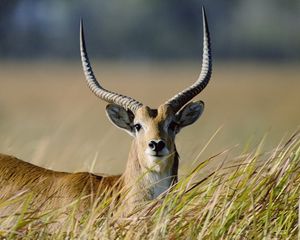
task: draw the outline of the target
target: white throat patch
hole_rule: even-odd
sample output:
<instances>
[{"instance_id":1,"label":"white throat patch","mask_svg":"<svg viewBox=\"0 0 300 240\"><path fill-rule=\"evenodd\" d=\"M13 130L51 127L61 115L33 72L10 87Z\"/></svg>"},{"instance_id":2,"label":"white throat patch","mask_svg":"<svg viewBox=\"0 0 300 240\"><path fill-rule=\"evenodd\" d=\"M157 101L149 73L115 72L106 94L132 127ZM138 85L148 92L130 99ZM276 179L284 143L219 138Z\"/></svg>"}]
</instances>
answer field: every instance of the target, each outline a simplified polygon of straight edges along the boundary
<instances>
[{"instance_id":1,"label":"white throat patch","mask_svg":"<svg viewBox=\"0 0 300 240\"><path fill-rule=\"evenodd\" d=\"M159 172L153 171L149 172L146 176L148 179L150 187L151 195L152 199L153 199L157 198L160 194L167 191L170 187L173 179L171 175L171 170L164 172Z\"/></svg>"}]
</instances>

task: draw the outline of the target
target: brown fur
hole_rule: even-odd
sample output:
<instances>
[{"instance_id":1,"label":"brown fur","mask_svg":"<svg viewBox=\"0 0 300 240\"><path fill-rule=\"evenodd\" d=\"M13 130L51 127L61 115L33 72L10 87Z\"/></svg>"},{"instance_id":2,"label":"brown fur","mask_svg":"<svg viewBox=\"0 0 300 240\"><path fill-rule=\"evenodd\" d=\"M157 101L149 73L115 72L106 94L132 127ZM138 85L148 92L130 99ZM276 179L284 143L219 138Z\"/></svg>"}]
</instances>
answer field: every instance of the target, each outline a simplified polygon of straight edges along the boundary
<instances>
[{"instance_id":1,"label":"brown fur","mask_svg":"<svg viewBox=\"0 0 300 240\"><path fill-rule=\"evenodd\" d=\"M71 203L80 197L89 196L92 198L101 192L112 188L120 180L120 176L112 176L104 177L85 172L73 173L59 172L45 169L31 164L11 156L0 154L0 199L4 200L12 197L18 193L28 192L32 192L35 196L33 200L34 205L38 206L42 203L46 203L41 207L44 209L53 209L61 207ZM90 198L84 202L84 206L89 202Z\"/></svg>"},{"instance_id":2,"label":"brown fur","mask_svg":"<svg viewBox=\"0 0 300 240\"><path fill-rule=\"evenodd\" d=\"M175 116L170 107L166 105L162 105L157 109L151 109L146 106L139 108L135 114L135 121L141 122L149 128L134 138L131 147L126 168L123 177L124 185L129 188L129 192L126 198L125 204L127 209L131 210L139 204L155 198L155 190L162 182L166 181L169 187L177 182L178 163L179 157L174 143L175 137L164 131L164 123ZM148 142L152 139L161 139L165 141L167 146L171 153L165 161L162 161L155 166L150 166L148 157L145 151L148 146ZM142 178L140 177L144 174L146 175Z\"/></svg>"},{"instance_id":3,"label":"brown fur","mask_svg":"<svg viewBox=\"0 0 300 240\"><path fill-rule=\"evenodd\" d=\"M118 192L117 198L121 199L125 212L129 212L141 203L155 198L177 182L177 174L179 157L175 145L175 136L178 131L171 131L168 127L171 121L179 120L169 105L162 105L156 110L144 106L137 110L135 114L134 121L141 122L144 127L143 131L137 133L131 132L135 136L130 149L126 168L124 174L117 176L98 176L88 172L70 173L48 170L23 161L12 156L0 154L0 200L7 199L21 192L26 191L36 194L33 200L34 207L44 203L43 209L53 209L65 206L81 197L86 197L80 206L84 212L90 204L103 194L114 194ZM152 155L146 152L149 150L148 142L154 140L160 139L165 142L167 154L160 156ZM120 119L127 119L125 110L119 109L120 115L113 119L117 122ZM131 127L124 127L126 131L130 131ZM127 193L123 197L118 194ZM195 121L198 117L197 116L190 124ZM124 122L120 121L121 127ZM125 191L120 193L121 189Z\"/></svg>"}]
</instances>

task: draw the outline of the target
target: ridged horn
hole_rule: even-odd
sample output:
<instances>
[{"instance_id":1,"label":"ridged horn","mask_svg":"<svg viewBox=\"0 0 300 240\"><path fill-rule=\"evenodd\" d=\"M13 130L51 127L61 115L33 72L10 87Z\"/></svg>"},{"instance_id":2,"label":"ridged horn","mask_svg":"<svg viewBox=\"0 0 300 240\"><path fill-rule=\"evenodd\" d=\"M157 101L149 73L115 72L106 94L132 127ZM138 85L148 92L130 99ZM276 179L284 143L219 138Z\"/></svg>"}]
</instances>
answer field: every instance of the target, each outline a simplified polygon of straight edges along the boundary
<instances>
[{"instance_id":1,"label":"ridged horn","mask_svg":"<svg viewBox=\"0 0 300 240\"><path fill-rule=\"evenodd\" d=\"M165 104L166 104L170 105L173 109L175 113L179 110L187 103L193 98L201 92L207 85L210 79L212 72L212 64L211 47L209 31L205 9L206 8L202 7L203 27L203 48L202 67L201 72L197 80L194 84L182 91L177 94L172 98L168 100Z\"/></svg>"},{"instance_id":2,"label":"ridged horn","mask_svg":"<svg viewBox=\"0 0 300 240\"><path fill-rule=\"evenodd\" d=\"M92 67L89 60L85 42L83 24L82 18L80 21L80 48L81 58L83 69L87 83L88 86L95 95L101 99L109 103L114 103L119 105L134 112L143 105L143 104L137 101L130 97L126 96L107 90L100 85L95 76L93 72Z\"/></svg>"}]
</instances>

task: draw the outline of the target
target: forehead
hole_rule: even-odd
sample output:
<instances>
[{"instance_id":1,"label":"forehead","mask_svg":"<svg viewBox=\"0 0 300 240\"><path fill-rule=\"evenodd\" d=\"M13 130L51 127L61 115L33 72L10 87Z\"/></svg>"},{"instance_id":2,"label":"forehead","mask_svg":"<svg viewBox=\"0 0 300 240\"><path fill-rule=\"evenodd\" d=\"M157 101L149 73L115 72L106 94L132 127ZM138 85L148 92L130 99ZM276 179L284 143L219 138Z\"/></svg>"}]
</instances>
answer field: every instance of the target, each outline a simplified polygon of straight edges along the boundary
<instances>
[{"instance_id":1,"label":"forehead","mask_svg":"<svg viewBox=\"0 0 300 240\"><path fill-rule=\"evenodd\" d=\"M159 123L171 118L175 115L174 114L170 106L168 105L162 105L157 108L159 109L152 109L147 106L144 106L140 108L136 111L135 118L136 120L140 120L145 122L149 121L153 121Z\"/></svg>"}]
</instances>

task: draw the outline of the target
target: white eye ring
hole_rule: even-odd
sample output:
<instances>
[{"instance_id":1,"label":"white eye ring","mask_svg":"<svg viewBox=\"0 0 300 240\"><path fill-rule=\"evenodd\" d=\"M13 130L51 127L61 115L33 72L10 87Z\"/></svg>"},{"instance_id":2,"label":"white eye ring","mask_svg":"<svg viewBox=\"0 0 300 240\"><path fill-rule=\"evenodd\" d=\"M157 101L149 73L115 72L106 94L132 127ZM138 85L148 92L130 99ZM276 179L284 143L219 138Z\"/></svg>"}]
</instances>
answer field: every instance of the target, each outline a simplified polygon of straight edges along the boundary
<instances>
[{"instance_id":1,"label":"white eye ring","mask_svg":"<svg viewBox=\"0 0 300 240\"><path fill-rule=\"evenodd\" d=\"M139 132L142 128L141 124L138 123L134 125L134 128L136 132Z\"/></svg>"}]
</instances>

